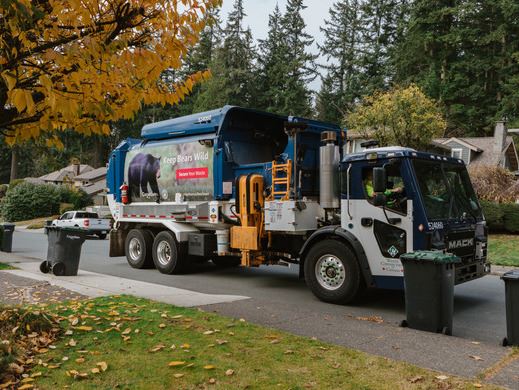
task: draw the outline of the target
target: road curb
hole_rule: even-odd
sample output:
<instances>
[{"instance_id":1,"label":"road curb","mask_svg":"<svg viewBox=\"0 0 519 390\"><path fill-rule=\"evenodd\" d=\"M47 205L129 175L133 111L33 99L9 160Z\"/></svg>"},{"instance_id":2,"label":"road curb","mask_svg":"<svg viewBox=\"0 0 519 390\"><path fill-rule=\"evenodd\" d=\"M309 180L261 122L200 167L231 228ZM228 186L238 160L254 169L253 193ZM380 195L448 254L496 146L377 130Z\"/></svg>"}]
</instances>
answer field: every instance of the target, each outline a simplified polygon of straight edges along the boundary
<instances>
[{"instance_id":1,"label":"road curb","mask_svg":"<svg viewBox=\"0 0 519 390\"><path fill-rule=\"evenodd\" d=\"M57 276L50 274L42 274L39 270L39 262L24 262L14 263L10 262L19 269L1 271L14 275L48 282L52 285L64 288L89 297L96 297L126 294L149 299L182 307L189 307L214 304L219 303L227 303L250 298L246 296L214 294L205 294L194 291L161 285L113 276L80 270L77 276Z\"/></svg>"}]
</instances>

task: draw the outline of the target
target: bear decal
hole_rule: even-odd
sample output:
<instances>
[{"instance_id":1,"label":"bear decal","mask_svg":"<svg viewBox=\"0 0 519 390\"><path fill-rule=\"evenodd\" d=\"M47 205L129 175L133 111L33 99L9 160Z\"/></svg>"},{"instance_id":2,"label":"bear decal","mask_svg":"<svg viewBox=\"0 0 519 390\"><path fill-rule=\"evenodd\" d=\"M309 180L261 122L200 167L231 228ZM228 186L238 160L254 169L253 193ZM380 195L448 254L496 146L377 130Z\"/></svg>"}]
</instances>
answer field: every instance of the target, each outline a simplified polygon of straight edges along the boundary
<instances>
[{"instance_id":1,"label":"bear decal","mask_svg":"<svg viewBox=\"0 0 519 390\"><path fill-rule=\"evenodd\" d=\"M133 157L133 158L129 164L128 171L128 176L130 195L131 199L144 197L149 198L156 196L156 201L160 203L160 194L157 179L160 178L160 161L161 157L155 157L150 154L139 153Z\"/></svg>"}]
</instances>

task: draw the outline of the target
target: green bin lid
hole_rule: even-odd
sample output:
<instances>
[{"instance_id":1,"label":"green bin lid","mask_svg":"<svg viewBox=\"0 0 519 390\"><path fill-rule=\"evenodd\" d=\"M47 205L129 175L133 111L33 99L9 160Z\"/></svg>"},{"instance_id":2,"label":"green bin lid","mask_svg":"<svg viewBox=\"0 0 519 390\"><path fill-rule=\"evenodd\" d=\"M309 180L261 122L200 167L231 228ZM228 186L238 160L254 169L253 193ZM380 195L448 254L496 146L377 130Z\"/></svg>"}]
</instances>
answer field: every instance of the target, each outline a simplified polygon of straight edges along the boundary
<instances>
[{"instance_id":1,"label":"green bin lid","mask_svg":"<svg viewBox=\"0 0 519 390\"><path fill-rule=\"evenodd\" d=\"M509 271L503 274L501 278L503 280L510 280L519 281L519 270L511 270L513 271Z\"/></svg>"},{"instance_id":2,"label":"green bin lid","mask_svg":"<svg viewBox=\"0 0 519 390\"><path fill-rule=\"evenodd\" d=\"M458 263L462 260L457 256L453 254L449 253L445 253L442 251L422 250L424 251L416 251L403 254L401 257L402 260L427 261L439 263Z\"/></svg>"}]
</instances>

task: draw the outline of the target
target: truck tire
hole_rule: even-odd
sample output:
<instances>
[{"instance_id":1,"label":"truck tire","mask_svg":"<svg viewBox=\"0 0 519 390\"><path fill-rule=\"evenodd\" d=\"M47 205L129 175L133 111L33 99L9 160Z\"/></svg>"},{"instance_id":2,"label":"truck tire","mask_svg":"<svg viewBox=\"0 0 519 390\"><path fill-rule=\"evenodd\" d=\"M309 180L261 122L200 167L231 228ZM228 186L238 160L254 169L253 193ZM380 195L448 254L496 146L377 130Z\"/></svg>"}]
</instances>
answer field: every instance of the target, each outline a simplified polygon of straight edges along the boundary
<instances>
[{"instance_id":1,"label":"truck tire","mask_svg":"<svg viewBox=\"0 0 519 390\"><path fill-rule=\"evenodd\" d=\"M310 249L304 261L304 270L306 283L311 290L320 300L331 303L340 304L344 304L352 302L358 296L362 286L362 278L359 264L355 255L349 246L337 240L329 239L317 243Z\"/></svg>"},{"instance_id":2,"label":"truck tire","mask_svg":"<svg viewBox=\"0 0 519 390\"><path fill-rule=\"evenodd\" d=\"M217 267L222 268L234 267L240 265L241 263L241 259L240 257L230 256L216 256L212 258L212 261Z\"/></svg>"},{"instance_id":3,"label":"truck tire","mask_svg":"<svg viewBox=\"0 0 519 390\"><path fill-rule=\"evenodd\" d=\"M153 238L152 234L148 231L143 229L132 229L127 235L125 242L125 252L127 260L131 267L139 269L148 268L152 268L153 264L152 254Z\"/></svg>"},{"instance_id":4,"label":"truck tire","mask_svg":"<svg viewBox=\"0 0 519 390\"><path fill-rule=\"evenodd\" d=\"M106 239L107 235L106 233L98 233L97 235L100 240L102 240Z\"/></svg>"},{"instance_id":5,"label":"truck tire","mask_svg":"<svg viewBox=\"0 0 519 390\"><path fill-rule=\"evenodd\" d=\"M179 245L173 233L169 231L162 231L156 235L153 244L153 259L155 266L161 273L168 274L177 274L182 272L186 269L188 261L188 254L181 250Z\"/></svg>"}]
</instances>

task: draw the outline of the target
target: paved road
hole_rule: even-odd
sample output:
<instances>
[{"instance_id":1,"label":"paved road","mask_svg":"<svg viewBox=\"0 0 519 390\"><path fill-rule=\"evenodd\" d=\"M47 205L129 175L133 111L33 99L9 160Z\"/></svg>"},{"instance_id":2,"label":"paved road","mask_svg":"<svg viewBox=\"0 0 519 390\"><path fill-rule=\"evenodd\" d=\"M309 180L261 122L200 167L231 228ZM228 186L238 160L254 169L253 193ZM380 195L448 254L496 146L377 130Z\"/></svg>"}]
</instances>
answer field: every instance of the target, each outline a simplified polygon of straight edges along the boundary
<instances>
[{"instance_id":1,"label":"paved road","mask_svg":"<svg viewBox=\"0 0 519 390\"><path fill-rule=\"evenodd\" d=\"M164 275L155 270L135 270L128 265L124 257L108 258L108 240L88 239L83 246L80 268L84 270L170 286L211 294L228 294L249 296L255 300L254 306L246 301L239 304L241 310L223 310L231 314L236 311L236 315L262 317L262 321L274 325L287 321L303 320L306 312L316 316L362 317L379 316L387 323L398 324L404 317L404 297L402 292L377 290L370 292L360 303L350 306L340 306L323 303L316 299L306 287L304 281L299 280L297 267L270 266L253 269L238 268L222 270L217 269L210 264L201 266L193 273L186 275ZM496 275L487 277L455 287L454 335L463 338L497 344L501 341L506 331L503 282ZM25 256L41 259L45 259L47 245L46 236L40 233L26 232L16 232L13 245L15 253Z\"/></svg>"},{"instance_id":2,"label":"paved road","mask_svg":"<svg viewBox=\"0 0 519 390\"><path fill-rule=\"evenodd\" d=\"M511 349L498 346L505 334L504 291L502 282L494 275L455 288L454 337L417 331L398 327L399 322L404 318L404 296L402 292L373 290L357 305L342 306L327 304L317 300L298 277L298 268L274 267L262 267L255 269L236 268L224 270L217 269L211 263L201 266L189 275L164 275L155 270L135 270L127 265L125 258L108 258L108 240L89 239L84 243L80 266L82 270L212 294L226 294L247 296L252 298L240 301L202 306L204 310L216 312L305 336L312 337L394 359L406 361L424 367L456 375L474 378L483 375L488 369L505 360ZM42 233L17 231L15 235L13 248L16 256L10 256L21 261L33 261L46 258L47 238ZM500 364L504 368L486 379L496 384L519 390L519 359L507 364ZM381 317L382 323L370 321L373 316Z\"/></svg>"}]
</instances>

